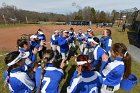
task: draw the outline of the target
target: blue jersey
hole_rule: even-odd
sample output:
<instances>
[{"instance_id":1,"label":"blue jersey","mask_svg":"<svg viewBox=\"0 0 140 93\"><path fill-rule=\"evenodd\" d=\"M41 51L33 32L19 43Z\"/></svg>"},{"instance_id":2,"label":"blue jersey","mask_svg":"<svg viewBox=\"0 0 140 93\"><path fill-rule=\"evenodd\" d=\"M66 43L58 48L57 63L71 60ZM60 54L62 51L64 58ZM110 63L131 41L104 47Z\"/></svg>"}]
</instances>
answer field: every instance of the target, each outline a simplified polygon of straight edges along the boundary
<instances>
[{"instance_id":1,"label":"blue jersey","mask_svg":"<svg viewBox=\"0 0 140 93\"><path fill-rule=\"evenodd\" d=\"M94 55L93 64L91 65L96 66L97 65L100 60L101 62L102 56L105 52L98 44L95 48L94 46L94 52L93 53Z\"/></svg>"},{"instance_id":2,"label":"blue jersey","mask_svg":"<svg viewBox=\"0 0 140 93\"><path fill-rule=\"evenodd\" d=\"M27 66L28 65L30 68L34 62L35 62L37 54L33 54L31 48L28 50L22 49L24 48L19 48L19 52L29 52L30 54L28 58L27 58L25 62Z\"/></svg>"},{"instance_id":3,"label":"blue jersey","mask_svg":"<svg viewBox=\"0 0 140 93\"><path fill-rule=\"evenodd\" d=\"M77 36L79 43L82 44L84 35L83 33L79 33Z\"/></svg>"},{"instance_id":4,"label":"blue jersey","mask_svg":"<svg viewBox=\"0 0 140 93\"><path fill-rule=\"evenodd\" d=\"M68 42L70 41L66 40L66 38L61 36L61 38L60 36L58 40L58 44L60 47L60 52L63 53L67 53L69 50L69 46Z\"/></svg>"},{"instance_id":5,"label":"blue jersey","mask_svg":"<svg viewBox=\"0 0 140 93\"><path fill-rule=\"evenodd\" d=\"M30 46L31 50L35 50L33 49L36 48L38 49L41 45L35 41L30 41Z\"/></svg>"},{"instance_id":6,"label":"blue jersey","mask_svg":"<svg viewBox=\"0 0 140 93\"><path fill-rule=\"evenodd\" d=\"M58 45L58 42L59 36L58 36L54 34L52 35L50 40L51 40L52 45Z\"/></svg>"},{"instance_id":7,"label":"blue jersey","mask_svg":"<svg viewBox=\"0 0 140 93\"><path fill-rule=\"evenodd\" d=\"M86 41L87 42L87 46L85 47L89 48L93 48L88 40L91 39L95 38L93 37L95 36L89 36Z\"/></svg>"},{"instance_id":8,"label":"blue jersey","mask_svg":"<svg viewBox=\"0 0 140 93\"><path fill-rule=\"evenodd\" d=\"M38 34L38 38L39 42L42 40L44 40L46 43L46 36L43 34Z\"/></svg>"},{"instance_id":9,"label":"blue jersey","mask_svg":"<svg viewBox=\"0 0 140 93\"><path fill-rule=\"evenodd\" d=\"M102 84L102 78L100 74L96 71L87 71L81 72L83 73L79 76L78 77L78 73L76 70L75 72L72 79L70 83L70 85L67 89L67 93L100 93L100 89Z\"/></svg>"},{"instance_id":10,"label":"blue jersey","mask_svg":"<svg viewBox=\"0 0 140 93\"><path fill-rule=\"evenodd\" d=\"M8 86L11 93L32 93L32 89L33 90L35 85L33 81L31 80L27 74L27 73L21 71L21 68L19 68L11 70L10 75ZM7 72L5 72L4 77L5 81L7 77L8 77Z\"/></svg>"},{"instance_id":11,"label":"blue jersey","mask_svg":"<svg viewBox=\"0 0 140 93\"><path fill-rule=\"evenodd\" d=\"M63 76L63 71L61 69L57 69L56 66L55 68L53 64L47 64L47 67L46 65L43 81L42 79L41 93L59 93L59 84ZM41 68L38 68L36 71L35 77L36 79L36 84L37 90L39 88L39 84L41 75Z\"/></svg>"},{"instance_id":12,"label":"blue jersey","mask_svg":"<svg viewBox=\"0 0 140 93\"><path fill-rule=\"evenodd\" d=\"M108 63L104 70L103 69L102 74L104 78L103 84L110 86L115 86L119 84L120 84L122 78L124 73L125 68L124 65L124 61L123 63L122 58L114 58L116 59L112 62Z\"/></svg>"},{"instance_id":13,"label":"blue jersey","mask_svg":"<svg viewBox=\"0 0 140 93\"><path fill-rule=\"evenodd\" d=\"M73 32L68 34L70 39L69 42L70 43L71 43L75 40L76 36L77 35Z\"/></svg>"},{"instance_id":14,"label":"blue jersey","mask_svg":"<svg viewBox=\"0 0 140 93\"><path fill-rule=\"evenodd\" d=\"M92 62L92 65L93 67L98 66L96 65L101 63L100 67L99 68L99 72L101 72L107 64L107 62L103 62L102 60L102 56L104 53L107 54L105 50L104 49L99 46L101 45L96 45L98 46L94 47L94 53L93 51L94 58Z\"/></svg>"},{"instance_id":15,"label":"blue jersey","mask_svg":"<svg viewBox=\"0 0 140 93\"><path fill-rule=\"evenodd\" d=\"M110 51L112 43L112 38L108 36L103 36L105 37L101 37L100 41L102 46L104 50L108 52L109 51Z\"/></svg>"},{"instance_id":16,"label":"blue jersey","mask_svg":"<svg viewBox=\"0 0 140 93\"><path fill-rule=\"evenodd\" d=\"M85 34L84 35L85 40L87 40L89 36L87 33Z\"/></svg>"}]
</instances>

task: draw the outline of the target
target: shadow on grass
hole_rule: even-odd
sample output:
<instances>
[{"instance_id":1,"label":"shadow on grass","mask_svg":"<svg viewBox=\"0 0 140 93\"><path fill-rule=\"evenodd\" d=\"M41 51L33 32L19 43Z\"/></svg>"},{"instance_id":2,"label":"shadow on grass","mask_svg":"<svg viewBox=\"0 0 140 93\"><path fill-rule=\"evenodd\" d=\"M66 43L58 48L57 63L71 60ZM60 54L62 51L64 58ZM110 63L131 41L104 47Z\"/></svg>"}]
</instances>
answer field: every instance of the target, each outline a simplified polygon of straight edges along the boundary
<instances>
[{"instance_id":1,"label":"shadow on grass","mask_svg":"<svg viewBox=\"0 0 140 93\"><path fill-rule=\"evenodd\" d=\"M77 44L74 49L74 47L71 47L71 49L69 51L68 59L66 60L69 60L76 55L78 55L77 49L78 51L79 48Z\"/></svg>"},{"instance_id":2,"label":"shadow on grass","mask_svg":"<svg viewBox=\"0 0 140 93\"><path fill-rule=\"evenodd\" d=\"M62 87L60 93L67 93L67 88L69 85L72 78L74 72L76 68L75 64L74 66L73 64L70 69L67 73L65 71L65 74L68 74L67 79L66 78L65 82Z\"/></svg>"},{"instance_id":3,"label":"shadow on grass","mask_svg":"<svg viewBox=\"0 0 140 93\"><path fill-rule=\"evenodd\" d=\"M140 48L140 36L138 36L137 32L133 31L134 32L127 32L129 41L130 44L135 46L139 48Z\"/></svg>"}]
</instances>

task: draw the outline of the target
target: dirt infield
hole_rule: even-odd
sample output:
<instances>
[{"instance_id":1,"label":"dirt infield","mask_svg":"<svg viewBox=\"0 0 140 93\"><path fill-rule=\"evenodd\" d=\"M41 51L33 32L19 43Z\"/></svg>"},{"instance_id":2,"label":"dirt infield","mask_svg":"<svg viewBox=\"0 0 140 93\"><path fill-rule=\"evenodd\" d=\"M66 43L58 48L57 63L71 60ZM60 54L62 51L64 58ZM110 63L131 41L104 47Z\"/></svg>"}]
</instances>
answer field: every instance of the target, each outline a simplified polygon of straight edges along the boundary
<instances>
[{"instance_id":1,"label":"dirt infield","mask_svg":"<svg viewBox=\"0 0 140 93\"><path fill-rule=\"evenodd\" d=\"M58 29L58 30L62 29L67 30L71 27L73 27L76 33L79 30L77 29L82 29L83 32L85 32L88 27L89 26L74 26L58 25L27 25L29 26L17 27L12 27L4 28L0 28L0 51L6 51L17 50L16 43L17 39L20 38L21 35L24 34L32 34L36 33L36 32L40 27L44 32L46 36L47 40L48 43L50 41L50 37L52 34L54 30ZM105 28L101 28L97 29L96 27L92 26L91 27L95 32L97 31L101 31ZM49 44L48 45L49 47Z\"/></svg>"}]
</instances>

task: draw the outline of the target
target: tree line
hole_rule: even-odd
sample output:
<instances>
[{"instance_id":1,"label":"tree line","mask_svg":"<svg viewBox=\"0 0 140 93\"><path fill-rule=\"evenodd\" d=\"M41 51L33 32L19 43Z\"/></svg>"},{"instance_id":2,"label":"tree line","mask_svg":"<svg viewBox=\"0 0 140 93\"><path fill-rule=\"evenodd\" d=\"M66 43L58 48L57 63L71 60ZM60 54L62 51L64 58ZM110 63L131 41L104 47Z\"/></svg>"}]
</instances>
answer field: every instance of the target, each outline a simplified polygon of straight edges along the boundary
<instances>
[{"instance_id":1,"label":"tree line","mask_svg":"<svg viewBox=\"0 0 140 93\"><path fill-rule=\"evenodd\" d=\"M112 22L116 19L117 19L120 14L119 12L116 12L116 10L113 10L111 13L109 12L102 11L96 10L92 7L89 7L89 6L82 9L79 9L79 11L71 13L66 15L62 14L50 13L47 12L41 13L33 11L23 10L24 9L19 9L15 6L11 5L6 5L2 7L0 7L0 22L1 24L6 23L36 23L41 21L46 22L67 22L71 20L90 20L95 23L108 22Z\"/></svg>"}]
</instances>

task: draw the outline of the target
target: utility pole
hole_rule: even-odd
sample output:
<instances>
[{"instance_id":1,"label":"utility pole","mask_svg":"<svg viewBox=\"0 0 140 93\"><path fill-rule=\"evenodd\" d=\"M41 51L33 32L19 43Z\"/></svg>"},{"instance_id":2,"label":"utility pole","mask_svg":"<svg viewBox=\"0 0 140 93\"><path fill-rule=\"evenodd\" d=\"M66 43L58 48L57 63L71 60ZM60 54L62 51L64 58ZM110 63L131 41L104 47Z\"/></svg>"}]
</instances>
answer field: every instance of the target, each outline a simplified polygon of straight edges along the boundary
<instances>
[{"instance_id":1,"label":"utility pole","mask_svg":"<svg viewBox=\"0 0 140 93\"><path fill-rule=\"evenodd\" d=\"M26 15L26 22L28 25L28 19Z\"/></svg>"},{"instance_id":2,"label":"utility pole","mask_svg":"<svg viewBox=\"0 0 140 93\"><path fill-rule=\"evenodd\" d=\"M3 15L3 20L4 18L5 26L7 24L4 14Z\"/></svg>"},{"instance_id":3,"label":"utility pole","mask_svg":"<svg viewBox=\"0 0 140 93\"><path fill-rule=\"evenodd\" d=\"M5 23L6 26L7 22L8 21L6 21L4 13L3 13L2 17L3 15L3 19ZM2 4L3 7L6 7L6 3L4 1Z\"/></svg>"}]
</instances>

